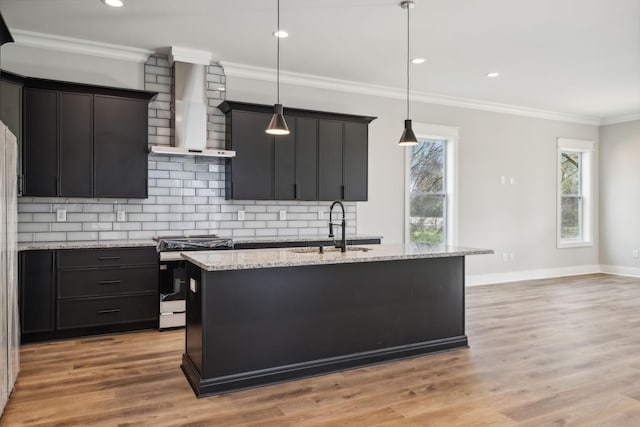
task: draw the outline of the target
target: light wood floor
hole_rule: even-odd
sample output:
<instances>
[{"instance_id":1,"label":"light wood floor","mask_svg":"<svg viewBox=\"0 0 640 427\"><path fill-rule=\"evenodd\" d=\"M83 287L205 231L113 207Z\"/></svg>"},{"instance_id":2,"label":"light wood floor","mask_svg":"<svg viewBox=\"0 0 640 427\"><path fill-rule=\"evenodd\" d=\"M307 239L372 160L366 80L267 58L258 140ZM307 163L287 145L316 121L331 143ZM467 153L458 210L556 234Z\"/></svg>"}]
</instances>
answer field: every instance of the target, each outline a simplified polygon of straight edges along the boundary
<instances>
[{"instance_id":1,"label":"light wood floor","mask_svg":"<svg viewBox=\"0 0 640 427\"><path fill-rule=\"evenodd\" d=\"M0 422L2 426L42 425L259 426L515 426L625 426L640 426L640 279L599 275L468 288L467 296L467 330L470 348L197 400L179 369L184 332L144 332L23 346L21 353L22 368L15 391Z\"/></svg>"}]
</instances>

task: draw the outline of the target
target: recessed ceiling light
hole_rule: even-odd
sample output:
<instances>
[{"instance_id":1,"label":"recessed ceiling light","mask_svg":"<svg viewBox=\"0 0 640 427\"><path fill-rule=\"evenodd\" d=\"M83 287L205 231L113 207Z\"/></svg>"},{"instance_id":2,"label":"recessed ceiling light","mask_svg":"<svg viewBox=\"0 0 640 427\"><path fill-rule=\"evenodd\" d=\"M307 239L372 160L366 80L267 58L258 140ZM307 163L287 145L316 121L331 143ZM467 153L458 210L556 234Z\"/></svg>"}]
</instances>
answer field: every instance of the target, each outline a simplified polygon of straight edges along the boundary
<instances>
[{"instance_id":1,"label":"recessed ceiling light","mask_svg":"<svg viewBox=\"0 0 640 427\"><path fill-rule=\"evenodd\" d=\"M414 58L410 61L414 64L423 64L426 60L423 58Z\"/></svg>"},{"instance_id":2,"label":"recessed ceiling light","mask_svg":"<svg viewBox=\"0 0 640 427\"><path fill-rule=\"evenodd\" d=\"M280 38L286 38L289 36L288 32L287 32L283 30L278 30L280 31L275 31L271 34L273 34L273 36Z\"/></svg>"},{"instance_id":3,"label":"recessed ceiling light","mask_svg":"<svg viewBox=\"0 0 640 427\"><path fill-rule=\"evenodd\" d=\"M109 6L114 7L122 7L124 4L122 0L101 0L103 3Z\"/></svg>"},{"instance_id":4,"label":"recessed ceiling light","mask_svg":"<svg viewBox=\"0 0 640 427\"><path fill-rule=\"evenodd\" d=\"M500 73L496 72L492 72L487 74L487 77L492 78L494 78L500 76Z\"/></svg>"}]
</instances>

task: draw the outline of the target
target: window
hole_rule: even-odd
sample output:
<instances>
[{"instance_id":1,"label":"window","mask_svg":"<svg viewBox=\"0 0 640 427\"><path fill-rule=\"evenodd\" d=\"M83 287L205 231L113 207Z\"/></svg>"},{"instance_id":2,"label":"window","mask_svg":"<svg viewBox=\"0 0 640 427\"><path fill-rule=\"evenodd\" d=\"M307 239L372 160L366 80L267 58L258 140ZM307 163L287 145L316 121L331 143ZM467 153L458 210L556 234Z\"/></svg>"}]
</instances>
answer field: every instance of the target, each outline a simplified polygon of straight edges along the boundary
<instances>
[{"instance_id":1,"label":"window","mask_svg":"<svg viewBox=\"0 0 640 427\"><path fill-rule=\"evenodd\" d=\"M592 178L593 168L592 164L593 142L560 138L558 142L558 233L558 248L586 246L592 246Z\"/></svg>"},{"instance_id":2,"label":"window","mask_svg":"<svg viewBox=\"0 0 640 427\"><path fill-rule=\"evenodd\" d=\"M455 244L455 224L456 220L455 187L455 147L457 135L457 129L443 126L414 124L414 129L420 143L407 149L407 173L406 210L407 214L406 223L406 241L413 243Z\"/></svg>"}]
</instances>

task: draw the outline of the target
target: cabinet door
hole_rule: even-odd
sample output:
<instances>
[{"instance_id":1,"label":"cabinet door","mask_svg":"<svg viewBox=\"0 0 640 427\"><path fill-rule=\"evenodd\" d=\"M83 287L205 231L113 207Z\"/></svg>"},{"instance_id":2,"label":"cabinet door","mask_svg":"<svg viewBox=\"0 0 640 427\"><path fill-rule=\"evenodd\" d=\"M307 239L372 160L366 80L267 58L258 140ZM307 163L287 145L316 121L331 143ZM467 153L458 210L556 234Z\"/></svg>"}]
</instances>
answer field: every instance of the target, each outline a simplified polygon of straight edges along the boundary
<instances>
[{"instance_id":1,"label":"cabinet door","mask_svg":"<svg viewBox=\"0 0 640 427\"><path fill-rule=\"evenodd\" d=\"M92 166L93 162L92 143L92 118L93 96L90 94L59 92L59 139L60 167L59 172L60 180L59 195L67 197L92 197Z\"/></svg>"},{"instance_id":2,"label":"cabinet door","mask_svg":"<svg viewBox=\"0 0 640 427\"><path fill-rule=\"evenodd\" d=\"M20 142L22 130L21 127L22 122L21 118L22 110L22 87L16 83L2 81L0 84L0 119L10 130Z\"/></svg>"},{"instance_id":3,"label":"cabinet door","mask_svg":"<svg viewBox=\"0 0 640 427\"><path fill-rule=\"evenodd\" d=\"M94 95L94 197L120 197L147 198L147 138L147 128L148 106L147 101L134 99L99 95Z\"/></svg>"},{"instance_id":4,"label":"cabinet door","mask_svg":"<svg viewBox=\"0 0 640 427\"><path fill-rule=\"evenodd\" d=\"M351 201L367 201L368 164L368 124L345 122L344 127L344 199Z\"/></svg>"},{"instance_id":5,"label":"cabinet door","mask_svg":"<svg viewBox=\"0 0 640 427\"><path fill-rule=\"evenodd\" d=\"M318 178L319 200L326 201L343 199L343 122L330 120L319 120L318 125Z\"/></svg>"},{"instance_id":6,"label":"cabinet door","mask_svg":"<svg viewBox=\"0 0 640 427\"><path fill-rule=\"evenodd\" d=\"M231 177L232 183L231 198L239 200L272 200L274 195L273 188L273 151L274 137L264 133L271 118L270 114L245 111L231 111L232 127L232 149L236 151L236 157L231 160Z\"/></svg>"},{"instance_id":7,"label":"cabinet door","mask_svg":"<svg viewBox=\"0 0 640 427\"><path fill-rule=\"evenodd\" d=\"M297 118L296 125L296 178L297 200L318 200L318 120L307 118Z\"/></svg>"},{"instance_id":8,"label":"cabinet door","mask_svg":"<svg viewBox=\"0 0 640 427\"><path fill-rule=\"evenodd\" d=\"M20 274L19 281L20 286L19 297L21 328L22 334L53 331L55 326L54 320L55 294L55 288L54 279L55 275L54 266L54 251L48 250L37 250L35 251L22 251L19 258L20 264L19 270Z\"/></svg>"},{"instance_id":9,"label":"cabinet door","mask_svg":"<svg viewBox=\"0 0 640 427\"><path fill-rule=\"evenodd\" d=\"M29 88L25 88L23 95L24 109L24 132L23 169L24 179L23 196L57 196L58 178L57 179L58 161L57 151L58 121L57 113L58 109L58 95L56 91Z\"/></svg>"},{"instance_id":10,"label":"cabinet door","mask_svg":"<svg viewBox=\"0 0 640 427\"><path fill-rule=\"evenodd\" d=\"M296 117L285 117L290 131L290 135L274 136L274 195L276 200L292 200L296 199L296 167L295 163L296 155Z\"/></svg>"}]
</instances>

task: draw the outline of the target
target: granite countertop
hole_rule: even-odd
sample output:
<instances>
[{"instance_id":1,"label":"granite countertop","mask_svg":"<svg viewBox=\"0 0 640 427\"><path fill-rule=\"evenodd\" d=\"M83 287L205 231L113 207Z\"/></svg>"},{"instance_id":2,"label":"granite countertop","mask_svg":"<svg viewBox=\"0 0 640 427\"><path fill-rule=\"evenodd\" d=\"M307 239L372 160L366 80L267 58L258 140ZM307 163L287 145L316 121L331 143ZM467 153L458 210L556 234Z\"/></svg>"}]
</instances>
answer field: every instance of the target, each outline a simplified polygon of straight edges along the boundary
<instances>
[{"instance_id":1,"label":"granite countertop","mask_svg":"<svg viewBox=\"0 0 640 427\"><path fill-rule=\"evenodd\" d=\"M18 244L18 250L40 250L63 249L90 249L97 248L130 247L157 246L158 242L150 239L148 240L112 240L90 241L69 241L47 242L24 242ZM311 235L309 236L272 236L250 237L241 237L231 238L235 244L240 243L290 242L331 241L326 235ZM355 235L347 236L347 240L359 240L382 239L382 236Z\"/></svg>"},{"instance_id":2,"label":"granite countertop","mask_svg":"<svg viewBox=\"0 0 640 427\"><path fill-rule=\"evenodd\" d=\"M71 241L49 242L18 243L18 251L27 250L41 250L64 249L86 249L101 248L124 247L153 247L157 246L157 242L153 240L104 240L100 241Z\"/></svg>"},{"instance_id":3,"label":"granite countertop","mask_svg":"<svg viewBox=\"0 0 640 427\"><path fill-rule=\"evenodd\" d=\"M368 245L356 246L360 248L365 248L369 251L356 251L352 250L345 253L326 248L324 253L320 254L316 248L253 249L249 250L183 252L181 256L204 270L212 271L251 269L330 264L370 262L411 259L463 256L481 254L491 254L494 250L460 247L420 244L410 244L408 245Z\"/></svg>"},{"instance_id":4,"label":"granite countertop","mask_svg":"<svg viewBox=\"0 0 640 427\"><path fill-rule=\"evenodd\" d=\"M320 241L332 241L333 239L329 238L327 233L322 235L294 236L267 236L245 237L236 237L232 238L234 244L241 243L252 243L275 242L297 242ZM345 240L363 240L382 239L382 236L376 235L347 235ZM338 232L337 239L341 237Z\"/></svg>"}]
</instances>

